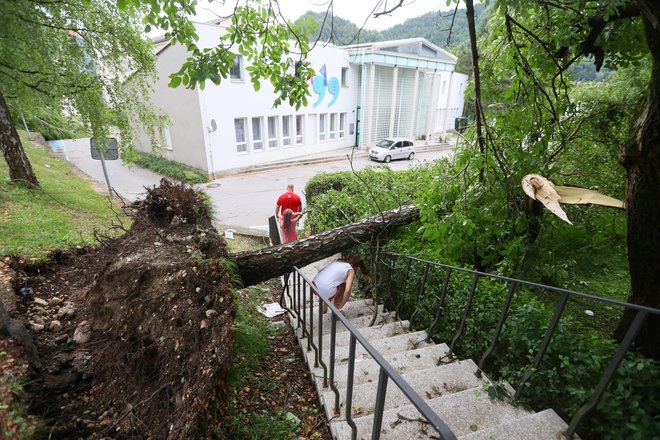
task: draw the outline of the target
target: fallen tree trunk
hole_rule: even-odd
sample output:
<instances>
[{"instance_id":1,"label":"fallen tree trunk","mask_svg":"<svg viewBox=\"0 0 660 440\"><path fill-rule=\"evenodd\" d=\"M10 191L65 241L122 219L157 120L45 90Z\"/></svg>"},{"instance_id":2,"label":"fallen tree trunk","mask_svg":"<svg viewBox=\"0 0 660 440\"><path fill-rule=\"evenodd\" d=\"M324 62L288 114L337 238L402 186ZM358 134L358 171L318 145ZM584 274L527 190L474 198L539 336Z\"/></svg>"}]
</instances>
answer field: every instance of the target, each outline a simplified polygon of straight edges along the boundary
<instances>
[{"instance_id":1,"label":"fallen tree trunk","mask_svg":"<svg viewBox=\"0 0 660 440\"><path fill-rule=\"evenodd\" d=\"M406 206L399 209L384 212L372 217L318 234L311 237L282 245L272 246L254 251L241 252L230 256L237 264L238 273L243 281L244 286L250 286L290 272L293 266L301 267L353 247L358 244L366 242L379 235L399 226L408 224L419 219L419 209L414 206Z\"/></svg>"}]
</instances>

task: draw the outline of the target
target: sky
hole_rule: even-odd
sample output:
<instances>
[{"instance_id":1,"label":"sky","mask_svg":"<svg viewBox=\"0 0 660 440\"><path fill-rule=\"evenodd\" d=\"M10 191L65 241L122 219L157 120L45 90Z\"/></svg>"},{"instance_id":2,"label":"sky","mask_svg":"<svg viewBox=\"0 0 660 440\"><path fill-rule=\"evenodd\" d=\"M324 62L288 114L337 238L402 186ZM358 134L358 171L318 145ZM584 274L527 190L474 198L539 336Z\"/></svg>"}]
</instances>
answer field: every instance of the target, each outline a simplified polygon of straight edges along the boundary
<instances>
[{"instance_id":1,"label":"sky","mask_svg":"<svg viewBox=\"0 0 660 440\"><path fill-rule=\"evenodd\" d=\"M312 10L316 12L325 12L331 2L335 16L349 20L359 27L363 25L365 29L382 30L404 22L407 19L419 16L429 12L435 12L441 10L447 10L446 0L403 0L403 5L390 15L373 18L373 12L392 8L400 0L279 0L280 8L284 17L289 20L294 21L307 11ZM223 15L229 14L233 8L237 0L226 0L226 4L222 7L221 2L217 0L209 5L206 0L198 0L198 13L196 17L197 21L206 21L215 18L216 14Z\"/></svg>"}]
</instances>

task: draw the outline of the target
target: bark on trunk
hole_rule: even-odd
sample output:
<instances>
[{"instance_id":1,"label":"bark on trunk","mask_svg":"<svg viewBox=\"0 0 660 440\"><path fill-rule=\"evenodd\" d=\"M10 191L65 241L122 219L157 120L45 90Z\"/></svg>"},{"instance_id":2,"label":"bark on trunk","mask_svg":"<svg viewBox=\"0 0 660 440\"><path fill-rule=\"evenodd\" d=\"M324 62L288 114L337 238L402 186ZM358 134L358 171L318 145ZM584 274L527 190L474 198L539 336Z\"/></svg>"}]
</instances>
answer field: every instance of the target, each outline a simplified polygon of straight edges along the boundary
<instances>
[{"instance_id":1,"label":"bark on trunk","mask_svg":"<svg viewBox=\"0 0 660 440\"><path fill-rule=\"evenodd\" d=\"M479 64L479 59L476 33L475 14L473 4L473 0L466 0L466 14L470 39L471 54L473 67L475 94L476 127L477 135L477 141L481 155L484 159L484 164L486 163L485 144L485 140L483 136L483 127L482 129L483 113L481 103L480 73ZM482 182L484 178L484 169L485 165L482 165L480 170L479 181Z\"/></svg>"},{"instance_id":2,"label":"bark on trunk","mask_svg":"<svg viewBox=\"0 0 660 440\"><path fill-rule=\"evenodd\" d=\"M419 219L419 208L412 206L407 206L397 210L387 211L370 218L325 232L299 241L231 255L237 265L238 272L242 279L244 286L250 286L290 272L293 266L301 267L355 246L360 243L366 242L396 227L407 224Z\"/></svg>"},{"instance_id":3,"label":"bark on trunk","mask_svg":"<svg viewBox=\"0 0 660 440\"><path fill-rule=\"evenodd\" d=\"M645 26L647 41L653 60L653 64L648 99L637 122L635 140L623 148L620 160L627 171L627 197L628 235L627 240L631 282L630 302L660 309L660 4L655 0L638 0ZM636 341L637 348L644 354L660 360L660 317L651 317L647 320ZM621 338L635 313L624 313L617 332L617 337Z\"/></svg>"},{"instance_id":4,"label":"bark on trunk","mask_svg":"<svg viewBox=\"0 0 660 440\"><path fill-rule=\"evenodd\" d=\"M1 90L0 90L0 142L9 171L11 180L21 181L25 182L34 187L40 187L39 183L33 171L30 163L25 153L20 139L10 115L8 108Z\"/></svg>"}]
</instances>

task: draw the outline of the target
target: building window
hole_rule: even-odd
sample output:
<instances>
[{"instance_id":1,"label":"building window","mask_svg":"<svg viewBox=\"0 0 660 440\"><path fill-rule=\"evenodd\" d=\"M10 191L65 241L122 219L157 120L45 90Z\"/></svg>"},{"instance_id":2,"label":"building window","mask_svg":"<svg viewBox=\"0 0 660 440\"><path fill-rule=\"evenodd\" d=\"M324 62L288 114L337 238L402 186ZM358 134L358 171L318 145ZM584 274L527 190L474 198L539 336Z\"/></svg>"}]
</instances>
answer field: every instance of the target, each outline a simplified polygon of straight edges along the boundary
<instances>
[{"instance_id":1,"label":"building window","mask_svg":"<svg viewBox=\"0 0 660 440\"><path fill-rule=\"evenodd\" d=\"M253 150L263 150L262 124L262 118L258 117L252 119L252 144Z\"/></svg>"},{"instance_id":2,"label":"building window","mask_svg":"<svg viewBox=\"0 0 660 440\"><path fill-rule=\"evenodd\" d=\"M339 123L339 138L344 138L345 136L345 127L346 113L342 113L338 116L340 116Z\"/></svg>"},{"instance_id":3,"label":"building window","mask_svg":"<svg viewBox=\"0 0 660 440\"><path fill-rule=\"evenodd\" d=\"M243 79L242 74L242 66L243 62L242 59L242 55L235 55L233 64L230 68L230 78L233 80L241 80Z\"/></svg>"},{"instance_id":4,"label":"building window","mask_svg":"<svg viewBox=\"0 0 660 440\"><path fill-rule=\"evenodd\" d=\"M325 141L326 135L326 114L320 114L319 117L319 141L321 142Z\"/></svg>"},{"instance_id":5,"label":"building window","mask_svg":"<svg viewBox=\"0 0 660 440\"><path fill-rule=\"evenodd\" d=\"M173 149L173 143L172 145L171 135L169 127L161 127L161 134L162 138L164 141L164 148L167 150L172 151Z\"/></svg>"},{"instance_id":6,"label":"building window","mask_svg":"<svg viewBox=\"0 0 660 440\"><path fill-rule=\"evenodd\" d=\"M296 115L296 136L295 143L298 144L302 144L304 140L304 116L302 115Z\"/></svg>"},{"instance_id":7,"label":"building window","mask_svg":"<svg viewBox=\"0 0 660 440\"><path fill-rule=\"evenodd\" d=\"M236 144L236 148L237 152L241 153L243 152L247 152L247 145L245 132L246 124L246 118L239 118L234 120L235 130Z\"/></svg>"},{"instance_id":8,"label":"building window","mask_svg":"<svg viewBox=\"0 0 660 440\"><path fill-rule=\"evenodd\" d=\"M283 145L291 145L291 116L286 115L288 116L282 116L282 141Z\"/></svg>"},{"instance_id":9,"label":"building window","mask_svg":"<svg viewBox=\"0 0 660 440\"><path fill-rule=\"evenodd\" d=\"M268 148L277 148L277 116L269 116L268 119Z\"/></svg>"},{"instance_id":10,"label":"building window","mask_svg":"<svg viewBox=\"0 0 660 440\"><path fill-rule=\"evenodd\" d=\"M341 86L346 87L348 87L347 80L348 72L348 68L342 68L341 73Z\"/></svg>"},{"instance_id":11,"label":"building window","mask_svg":"<svg viewBox=\"0 0 660 440\"><path fill-rule=\"evenodd\" d=\"M330 141L335 139L336 131L336 119L337 113L333 113L329 115L330 119L330 126L329 137Z\"/></svg>"}]
</instances>

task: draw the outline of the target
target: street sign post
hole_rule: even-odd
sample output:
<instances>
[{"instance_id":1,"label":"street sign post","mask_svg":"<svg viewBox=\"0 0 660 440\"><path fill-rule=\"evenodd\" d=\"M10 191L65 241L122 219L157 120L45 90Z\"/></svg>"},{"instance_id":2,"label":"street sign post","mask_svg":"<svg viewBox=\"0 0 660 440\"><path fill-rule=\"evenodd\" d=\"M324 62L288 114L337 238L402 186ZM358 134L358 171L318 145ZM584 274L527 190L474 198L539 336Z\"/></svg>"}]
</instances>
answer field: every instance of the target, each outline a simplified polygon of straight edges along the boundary
<instances>
[{"instance_id":1,"label":"street sign post","mask_svg":"<svg viewBox=\"0 0 660 440\"><path fill-rule=\"evenodd\" d=\"M101 161L103 171L107 186L109 191L109 195L112 196L113 189L110 182L105 163L105 160L118 160L118 146L116 138L109 138L105 140L105 144L94 138L90 138L90 145L92 159Z\"/></svg>"}]
</instances>

